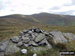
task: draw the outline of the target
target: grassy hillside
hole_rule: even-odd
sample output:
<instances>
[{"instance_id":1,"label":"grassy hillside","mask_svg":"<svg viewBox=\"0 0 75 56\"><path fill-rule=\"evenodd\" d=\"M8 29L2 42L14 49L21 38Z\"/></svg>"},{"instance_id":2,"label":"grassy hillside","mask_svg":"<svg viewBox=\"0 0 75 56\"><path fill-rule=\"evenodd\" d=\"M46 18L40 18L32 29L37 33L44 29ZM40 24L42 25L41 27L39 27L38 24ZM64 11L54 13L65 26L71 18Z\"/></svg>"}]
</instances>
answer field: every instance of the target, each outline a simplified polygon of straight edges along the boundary
<instances>
[{"instance_id":1,"label":"grassy hillside","mask_svg":"<svg viewBox=\"0 0 75 56\"><path fill-rule=\"evenodd\" d=\"M35 18L36 18L46 24L48 24L56 26L75 26L75 16L63 15L59 15L46 13L41 13L39 14L35 14L31 15Z\"/></svg>"},{"instance_id":2,"label":"grassy hillside","mask_svg":"<svg viewBox=\"0 0 75 56\"><path fill-rule=\"evenodd\" d=\"M44 30L52 31L52 30L59 30L63 32L72 32L72 33L75 33L75 26L72 26L72 25L69 26L60 26L61 24L63 24L60 20L64 20L64 22L66 22L64 23L65 24L65 23L68 23L68 19L70 21L73 23L72 21L75 21L75 19L74 19L75 17L72 17L72 16L60 16L60 15L53 15L53 14L48 14L48 13L41 13L41 14L36 14L31 16L30 15L19 15L20 14L8 15L8 16L0 17L0 40L7 38L13 35L16 35L20 31L26 28L27 29L27 28L31 28L31 27L38 27L44 29ZM56 24L60 24L59 26L54 26L54 25L56 25ZM48 23L51 23L51 24L48 24ZM67 20L67 21L65 21L65 20ZM47 22L47 24L45 24ZM54 24L53 22L55 22ZM69 23L70 25L71 23ZM51 26L53 24L53 26ZM52 21L52 20L54 20ZM69 17L69 18L68 17ZM71 17L72 17L72 18ZM66 19L67 18L67 19ZM49 22L48 22L49 21ZM57 21L58 21L58 22ZM45 23L44 23L45 22ZM51 22L52 22L52 23ZM57 23L56 22L57 22ZM75 23L75 22L74 22ZM43 23L44 23L44 24ZM75 25L75 24L74 25Z\"/></svg>"},{"instance_id":3,"label":"grassy hillside","mask_svg":"<svg viewBox=\"0 0 75 56\"><path fill-rule=\"evenodd\" d=\"M3 39L7 39L15 35L19 35L17 34L24 29L33 28L33 27L38 28L40 28L47 31L58 30L62 31L63 32L70 32L74 34L75 34L75 18L74 20L75 17L73 16L69 16L57 15L42 13L42 14L28 15L23 16L25 15L16 15L18 14L6 16L2 17L0 17L0 41L5 40ZM37 55L40 56L58 56L59 52L59 49L54 47L53 49L48 50L45 52L41 52ZM68 50L75 50L75 41L71 41L73 42L66 43L66 48L67 46ZM29 53L25 55L21 55L21 53L20 52L10 55L9 56L29 56L33 54L34 53L29 52L27 52ZM57 25L59 26L56 26Z\"/></svg>"}]
</instances>

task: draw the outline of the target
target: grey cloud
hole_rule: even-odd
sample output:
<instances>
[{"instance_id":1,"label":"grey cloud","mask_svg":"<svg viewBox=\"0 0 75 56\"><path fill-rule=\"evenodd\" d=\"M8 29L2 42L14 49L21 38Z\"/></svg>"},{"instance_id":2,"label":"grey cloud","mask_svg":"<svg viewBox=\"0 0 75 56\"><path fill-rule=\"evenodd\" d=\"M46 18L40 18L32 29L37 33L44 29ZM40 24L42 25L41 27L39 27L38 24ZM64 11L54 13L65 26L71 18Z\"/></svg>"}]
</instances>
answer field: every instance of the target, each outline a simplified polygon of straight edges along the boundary
<instances>
[{"instance_id":1,"label":"grey cloud","mask_svg":"<svg viewBox=\"0 0 75 56\"><path fill-rule=\"evenodd\" d=\"M1 1L0 2L0 9L1 11L4 7Z\"/></svg>"},{"instance_id":2,"label":"grey cloud","mask_svg":"<svg viewBox=\"0 0 75 56\"><path fill-rule=\"evenodd\" d=\"M62 12L58 12L61 14L71 15L74 11L75 13L75 10L70 10L72 11Z\"/></svg>"},{"instance_id":3,"label":"grey cloud","mask_svg":"<svg viewBox=\"0 0 75 56\"><path fill-rule=\"evenodd\" d=\"M72 5L75 5L75 0L72 0Z\"/></svg>"},{"instance_id":4,"label":"grey cloud","mask_svg":"<svg viewBox=\"0 0 75 56\"><path fill-rule=\"evenodd\" d=\"M50 10L57 10L61 8L59 7L52 7L54 8L50 8Z\"/></svg>"}]
</instances>

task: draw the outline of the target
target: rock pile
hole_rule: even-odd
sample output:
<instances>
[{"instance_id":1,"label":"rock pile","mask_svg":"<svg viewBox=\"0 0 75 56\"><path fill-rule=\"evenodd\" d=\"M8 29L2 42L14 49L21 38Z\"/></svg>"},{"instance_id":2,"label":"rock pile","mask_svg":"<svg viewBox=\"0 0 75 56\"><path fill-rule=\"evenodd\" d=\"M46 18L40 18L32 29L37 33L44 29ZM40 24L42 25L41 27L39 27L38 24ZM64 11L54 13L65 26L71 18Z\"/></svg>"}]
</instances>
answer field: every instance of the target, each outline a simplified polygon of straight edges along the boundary
<instances>
[{"instance_id":1,"label":"rock pile","mask_svg":"<svg viewBox=\"0 0 75 56\"><path fill-rule=\"evenodd\" d=\"M15 53L19 51L19 50L23 53L27 53L27 50L25 49L20 48L23 47L28 47L26 48L31 47L32 47L31 50L33 51L37 51L35 52L42 50L46 50L52 48L52 46L51 42L55 43L54 44L67 42L75 39L75 35L71 33L63 33L59 31L55 31L49 32L44 31L38 28L34 28L32 29L24 30L21 32L20 32L18 36L14 36L7 40L5 40L1 42L0 43L0 56L3 56L9 54ZM48 40L49 40L49 41L48 42Z\"/></svg>"},{"instance_id":2,"label":"rock pile","mask_svg":"<svg viewBox=\"0 0 75 56\"><path fill-rule=\"evenodd\" d=\"M49 36L45 36L48 35L42 30L38 28L37 29L33 29L23 30L23 32L21 32L20 31L19 36L15 36L10 39L14 44L15 42L18 47L24 46L27 47L32 46L33 47L44 46L48 46L46 47L51 48L51 45L48 43L47 38Z\"/></svg>"}]
</instances>

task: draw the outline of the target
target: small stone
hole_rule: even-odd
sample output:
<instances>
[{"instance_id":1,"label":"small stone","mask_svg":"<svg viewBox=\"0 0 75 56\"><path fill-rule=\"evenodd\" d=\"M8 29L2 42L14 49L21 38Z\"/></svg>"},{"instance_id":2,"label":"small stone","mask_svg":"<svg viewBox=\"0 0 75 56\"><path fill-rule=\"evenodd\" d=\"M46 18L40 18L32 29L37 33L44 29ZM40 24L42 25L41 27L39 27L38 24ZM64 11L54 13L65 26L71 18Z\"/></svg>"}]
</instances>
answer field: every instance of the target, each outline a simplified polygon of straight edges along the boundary
<instances>
[{"instance_id":1,"label":"small stone","mask_svg":"<svg viewBox=\"0 0 75 56\"><path fill-rule=\"evenodd\" d=\"M24 35L25 34L28 33L28 30L23 30Z\"/></svg>"},{"instance_id":2,"label":"small stone","mask_svg":"<svg viewBox=\"0 0 75 56\"><path fill-rule=\"evenodd\" d=\"M29 37L24 37L23 35L22 40L23 42L28 43L30 41Z\"/></svg>"},{"instance_id":3,"label":"small stone","mask_svg":"<svg viewBox=\"0 0 75 56\"><path fill-rule=\"evenodd\" d=\"M20 40L18 36L15 36L13 37L9 40L13 40L11 41L16 43L20 41L18 40Z\"/></svg>"},{"instance_id":4,"label":"small stone","mask_svg":"<svg viewBox=\"0 0 75 56\"><path fill-rule=\"evenodd\" d=\"M18 45L19 47L23 45L23 42L21 41L17 43L17 47Z\"/></svg>"},{"instance_id":5,"label":"small stone","mask_svg":"<svg viewBox=\"0 0 75 56\"><path fill-rule=\"evenodd\" d=\"M31 34L34 32L30 31L27 33Z\"/></svg>"},{"instance_id":6,"label":"small stone","mask_svg":"<svg viewBox=\"0 0 75 56\"><path fill-rule=\"evenodd\" d=\"M22 36L23 34L23 32L21 32L20 31L19 36Z\"/></svg>"},{"instance_id":7,"label":"small stone","mask_svg":"<svg viewBox=\"0 0 75 56\"><path fill-rule=\"evenodd\" d=\"M26 54L27 53L27 49L22 49L21 52L22 54Z\"/></svg>"},{"instance_id":8,"label":"small stone","mask_svg":"<svg viewBox=\"0 0 75 56\"><path fill-rule=\"evenodd\" d=\"M24 46L27 47L29 46L29 44L25 44L24 42Z\"/></svg>"},{"instance_id":9,"label":"small stone","mask_svg":"<svg viewBox=\"0 0 75 56\"><path fill-rule=\"evenodd\" d=\"M45 37L45 35L40 33L37 37L36 36L35 42L38 42L42 41Z\"/></svg>"},{"instance_id":10,"label":"small stone","mask_svg":"<svg viewBox=\"0 0 75 56\"><path fill-rule=\"evenodd\" d=\"M33 53L33 56L37 56L36 52L34 55Z\"/></svg>"},{"instance_id":11,"label":"small stone","mask_svg":"<svg viewBox=\"0 0 75 56\"><path fill-rule=\"evenodd\" d=\"M34 32L38 33L42 33L43 31L41 29L37 28L33 30L35 31Z\"/></svg>"},{"instance_id":12,"label":"small stone","mask_svg":"<svg viewBox=\"0 0 75 56\"><path fill-rule=\"evenodd\" d=\"M34 41L30 41L29 44L29 46L37 46L39 45L34 42Z\"/></svg>"}]
</instances>

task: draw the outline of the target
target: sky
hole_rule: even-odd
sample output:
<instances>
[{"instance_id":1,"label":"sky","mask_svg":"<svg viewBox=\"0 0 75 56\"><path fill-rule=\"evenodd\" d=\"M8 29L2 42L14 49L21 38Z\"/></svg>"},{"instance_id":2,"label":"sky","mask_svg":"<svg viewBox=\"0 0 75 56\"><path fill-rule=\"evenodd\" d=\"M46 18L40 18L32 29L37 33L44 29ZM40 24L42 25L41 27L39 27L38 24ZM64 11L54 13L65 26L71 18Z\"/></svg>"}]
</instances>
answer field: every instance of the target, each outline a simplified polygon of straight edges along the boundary
<instances>
[{"instance_id":1,"label":"sky","mask_svg":"<svg viewBox=\"0 0 75 56\"><path fill-rule=\"evenodd\" d=\"M75 15L75 0L0 0L0 16L4 16L12 14L20 14L29 15L43 12L49 12L47 13L57 14L70 15Z\"/></svg>"}]
</instances>

